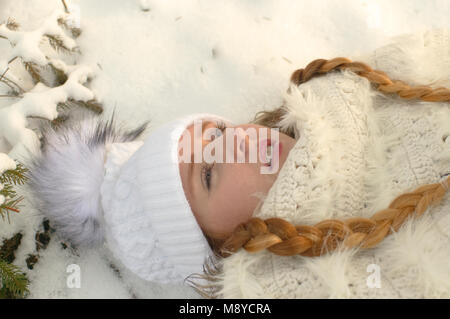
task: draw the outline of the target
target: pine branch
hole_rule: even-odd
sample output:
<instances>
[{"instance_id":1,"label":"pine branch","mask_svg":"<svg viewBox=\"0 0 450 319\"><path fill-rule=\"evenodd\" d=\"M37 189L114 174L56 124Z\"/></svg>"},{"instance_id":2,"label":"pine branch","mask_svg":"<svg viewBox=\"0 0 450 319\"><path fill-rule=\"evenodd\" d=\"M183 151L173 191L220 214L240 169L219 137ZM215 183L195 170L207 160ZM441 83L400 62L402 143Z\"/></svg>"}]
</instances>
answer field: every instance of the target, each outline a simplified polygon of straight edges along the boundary
<instances>
[{"instance_id":1,"label":"pine branch","mask_svg":"<svg viewBox=\"0 0 450 319\"><path fill-rule=\"evenodd\" d=\"M3 77L9 69L9 67L7 67L3 73L2 73L0 77L0 82L3 78Z\"/></svg>"},{"instance_id":2,"label":"pine branch","mask_svg":"<svg viewBox=\"0 0 450 319\"><path fill-rule=\"evenodd\" d=\"M24 273L16 266L0 259L0 295L6 297L10 296L13 298L24 298L29 292L28 285L29 287L29 282Z\"/></svg>"},{"instance_id":3,"label":"pine branch","mask_svg":"<svg viewBox=\"0 0 450 319\"><path fill-rule=\"evenodd\" d=\"M66 20L62 19L64 18L59 18L57 21L59 25L63 27L64 29L69 30L74 38L78 38L81 34L81 30L80 28L72 27L67 24Z\"/></svg>"},{"instance_id":4,"label":"pine branch","mask_svg":"<svg viewBox=\"0 0 450 319\"><path fill-rule=\"evenodd\" d=\"M68 101L64 101L66 102L61 102L57 104L58 109L62 110L66 110L70 109L71 105L68 104Z\"/></svg>"},{"instance_id":5,"label":"pine branch","mask_svg":"<svg viewBox=\"0 0 450 319\"><path fill-rule=\"evenodd\" d=\"M70 27L67 23L65 19L60 18L57 20L60 25L67 29L71 31L73 37L76 38L81 34L81 29L73 27ZM70 12L66 3L65 0L61 0L64 7L65 13L70 13Z\"/></svg>"},{"instance_id":6,"label":"pine branch","mask_svg":"<svg viewBox=\"0 0 450 319\"><path fill-rule=\"evenodd\" d=\"M3 83L9 87L11 91L10 92L14 95L20 96L20 92L14 87L9 83L7 81L3 81L3 79L0 79L0 82Z\"/></svg>"},{"instance_id":7,"label":"pine branch","mask_svg":"<svg viewBox=\"0 0 450 319\"><path fill-rule=\"evenodd\" d=\"M58 59L50 59L39 47L42 41L48 41L49 45L57 52L70 53L75 53L80 52L76 42L66 34L65 30L69 30L75 38L81 33L80 29L74 27L69 19L70 15L61 14L61 11L51 16L52 23L57 19L58 24L55 29L49 30L48 25L45 24L33 31L20 33L20 37L14 37L15 41L12 45L22 45L25 43L30 46L34 45L36 50L25 50L22 57L21 55L13 57L8 63L12 63L17 58L21 59L25 69L29 73L34 84L41 82L51 89L63 86L72 75L71 71L75 69L77 65L67 65L65 62ZM2 218L9 217L11 211L18 213L17 204L20 200L17 195L12 186L14 184L23 184L26 180L24 176L26 172L21 170L22 166L14 172L5 172L5 174L0 174L0 182L3 186L3 191L0 191L0 215ZM74 94L64 87L63 88L66 92L69 99L59 102L60 100L53 98L49 107L54 107L56 102L58 108L62 108L74 106L86 108L97 113L102 113L103 109L102 105L94 99L85 102L71 98ZM8 68L1 74L0 72L0 82L9 87L9 92L4 95L0 95L0 97L23 97L26 91L10 77L7 76ZM12 30L10 33L19 28L19 24L12 19L8 19L5 23L6 27ZM51 122L52 126L58 126L67 119L67 117L59 116ZM89 72L86 67L80 74L73 75L83 80ZM13 129L14 133L26 127L26 124ZM62 3L64 5L66 13L70 13L66 4L63 0ZM39 108L45 108L44 103L38 103ZM31 116L20 114L24 119ZM36 51L34 55L32 51ZM8 114L9 110L5 112Z\"/></svg>"},{"instance_id":8,"label":"pine branch","mask_svg":"<svg viewBox=\"0 0 450 319\"><path fill-rule=\"evenodd\" d=\"M57 68L51 63L48 64L55 76L56 87L62 85L67 81L68 77L65 73L65 72Z\"/></svg>"},{"instance_id":9,"label":"pine branch","mask_svg":"<svg viewBox=\"0 0 450 319\"><path fill-rule=\"evenodd\" d=\"M0 177L0 182L3 186L0 191L0 195L2 195L5 200L0 205L0 215L4 221L6 216L9 224L10 222L9 213L12 211L16 213L19 213L18 205L21 200L23 200L23 197L17 197L17 194L12 185L22 185L29 179L26 175L28 171L21 163L17 163L15 170L8 170L3 173Z\"/></svg>"},{"instance_id":10,"label":"pine branch","mask_svg":"<svg viewBox=\"0 0 450 319\"><path fill-rule=\"evenodd\" d=\"M65 46L64 42L60 36L56 35L45 34L44 37L46 37L48 39L49 43L55 51L59 52L61 51L68 54L76 52L76 49L71 49L66 46Z\"/></svg>"},{"instance_id":11,"label":"pine branch","mask_svg":"<svg viewBox=\"0 0 450 319\"><path fill-rule=\"evenodd\" d=\"M10 79L4 74L0 80L0 82L2 82L9 86L12 90L18 92L18 94L21 94L27 92L15 82ZM6 69L9 70L9 69L10 68ZM14 86L14 87L12 86L13 84Z\"/></svg>"},{"instance_id":12,"label":"pine branch","mask_svg":"<svg viewBox=\"0 0 450 319\"><path fill-rule=\"evenodd\" d=\"M18 208L18 204L22 199L23 201L23 197L19 197L19 198L12 199L9 201L7 201L1 205L0 206L0 215L4 221L6 216L8 223L10 223L9 213L12 211L16 213L19 213L20 211Z\"/></svg>"},{"instance_id":13,"label":"pine branch","mask_svg":"<svg viewBox=\"0 0 450 319\"><path fill-rule=\"evenodd\" d=\"M68 120L68 116L60 115L52 121L51 122L51 126L55 129L61 126L64 122Z\"/></svg>"},{"instance_id":14,"label":"pine branch","mask_svg":"<svg viewBox=\"0 0 450 319\"><path fill-rule=\"evenodd\" d=\"M9 66L8 66L5 71L1 74L0 78L0 82L6 83L5 84L9 87L10 87L11 90L16 93L19 94L15 88L8 82L6 76L5 78L5 74L9 71Z\"/></svg>"},{"instance_id":15,"label":"pine branch","mask_svg":"<svg viewBox=\"0 0 450 319\"><path fill-rule=\"evenodd\" d=\"M80 28L70 28L70 30L72 34L72 35L74 38L78 38L81 34L82 32Z\"/></svg>"},{"instance_id":16,"label":"pine branch","mask_svg":"<svg viewBox=\"0 0 450 319\"><path fill-rule=\"evenodd\" d=\"M11 94L3 94L5 95L0 95L0 97L11 98L23 98L23 96L19 96Z\"/></svg>"},{"instance_id":17,"label":"pine branch","mask_svg":"<svg viewBox=\"0 0 450 319\"><path fill-rule=\"evenodd\" d=\"M50 121L50 124L53 128L56 128L62 125L69 117L66 115L58 115L58 117ZM28 118L38 119L46 121L49 121L47 118L38 116L28 116ZM60 104L63 105L65 106L63 107L69 107L64 104L59 102L58 107L60 107ZM42 143L42 140L41 141Z\"/></svg>"},{"instance_id":18,"label":"pine branch","mask_svg":"<svg viewBox=\"0 0 450 319\"><path fill-rule=\"evenodd\" d=\"M91 100L86 102L77 100L69 99L66 103L70 105L71 104L73 104L77 106L81 106L93 111L94 112L98 114L101 114L103 111L103 106L99 102L95 100Z\"/></svg>"},{"instance_id":19,"label":"pine branch","mask_svg":"<svg viewBox=\"0 0 450 319\"><path fill-rule=\"evenodd\" d=\"M66 13L69 13L69 11L66 3L65 0L62 0L62 3L64 7Z\"/></svg>"},{"instance_id":20,"label":"pine branch","mask_svg":"<svg viewBox=\"0 0 450 319\"><path fill-rule=\"evenodd\" d=\"M10 198L14 198L12 197L16 196L16 192L14 190L12 185L10 184L5 184L1 190L0 191L0 195L4 196L5 198L9 197Z\"/></svg>"},{"instance_id":21,"label":"pine branch","mask_svg":"<svg viewBox=\"0 0 450 319\"><path fill-rule=\"evenodd\" d=\"M29 170L22 165L24 164L18 163L15 169L13 170L8 170L3 173L0 177L0 183L5 184L23 185L27 180L27 178L26 174Z\"/></svg>"},{"instance_id":22,"label":"pine branch","mask_svg":"<svg viewBox=\"0 0 450 319\"><path fill-rule=\"evenodd\" d=\"M42 79L40 74L39 67L36 63L32 62L23 62L24 66L26 70L31 76L35 85L37 83L39 82L42 82Z\"/></svg>"},{"instance_id":23,"label":"pine branch","mask_svg":"<svg viewBox=\"0 0 450 319\"><path fill-rule=\"evenodd\" d=\"M7 22L6 23L6 27L11 30L14 31L18 30L18 29L20 25L12 18L8 18Z\"/></svg>"}]
</instances>

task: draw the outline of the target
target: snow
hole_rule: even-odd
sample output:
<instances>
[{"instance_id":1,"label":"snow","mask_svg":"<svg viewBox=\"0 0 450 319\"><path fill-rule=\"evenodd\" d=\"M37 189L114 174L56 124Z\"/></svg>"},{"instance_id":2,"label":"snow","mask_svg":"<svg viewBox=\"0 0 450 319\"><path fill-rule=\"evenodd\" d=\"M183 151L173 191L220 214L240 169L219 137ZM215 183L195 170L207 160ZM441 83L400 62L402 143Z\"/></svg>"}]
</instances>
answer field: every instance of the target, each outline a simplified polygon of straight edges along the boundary
<instances>
[{"instance_id":1,"label":"snow","mask_svg":"<svg viewBox=\"0 0 450 319\"><path fill-rule=\"evenodd\" d=\"M0 153L0 175L4 173L4 172L8 170L12 170L16 168L16 164L15 163L10 157L3 153ZM1 187L0 189L1 191Z\"/></svg>"},{"instance_id":2,"label":"snow","mask_svg":"<svg viewBox=\"0 0 450 319\"><path fill-rule=\"evenodd\" d=\"M68 80L62 85L51 89L40 82L31 90L23 95L22 99L0 110L0 136L3 136L14 147L9 153L11 156L24 154L16 149L24 147L35 152L39 143L37 136L34 132L27 128L27 122L26 118L29 116L38 116L45 119L52 120L57 117L57 104L65 101L69 98L86 101L93 99L94 95L90 90L81 84L86 82L88 76L92 75L90 68L85 66L80 66L70 70ZM64 66L64 69L69 70L69 67Z\"/></svg>"},{"instance_id":3,"label":"snow","mask_svg":"<svg viewBox=\"0 0 450 319\"><path fill-rule=\"evenodd\" d=\"M86 100L94 97L103 103L105 110L103 116L108 117L115 110L118 119L130 127L134 127L150 119L152 128L176 117L195 112L211 112L239 123L249 122L257 111L274 108L282 104L281 93L286 90L290 75L294 70L305 66L314 59L344 56L351 59L369 52L388 42L390 37L436 27L450 27L450 2L446 0L382 0L378 1L358 0L291 1L269 0L254 1L244 0L197 0L185 1L129 0L66 1L71 9L70 24L81 27L82 35L73 42L64 36L68 47L78 46L81 52L74 60L76 66L72 67L65 59L47 55L45 50L37 51L38 37L47 32L61 35L55 18L64 11L60 0L0 0L0 22L6 21L9 16L22 25L17 33L13 33L0 26L0 35L6 35L18 44L13 49L7 40L0 39L0 74L8 67L7 63L15 54L19 53L40 64L51 62L70 73L68 84L58 88L49 88L40 84L21 99L0 98L0 151L13 157L21 155L23 147L31 148L38 142L26 116L34 114L50 119L56 116L56 104L69 97ZM24 236L16 254L15 264L24 269L31 280L30 298L199 298L197 294L188 287L158 285L140 280L113 260L104 247L81 251L64 250L59 241L53 236L48 247L38 252L40 258L33 270L28 270L25 261L29 254L36 254L34 237L37 230L42 230L42 218L29 202L24 202L21 212L11 216L11 224L0 223L0 240L21 231ZM79 265L81 277L80 288L68 288L68 269L70 264ZM16 79L28 89L32 87L26 75L14 73L14 65L10 64L9 76L16 75ZM27 198L26 188L19 188L19 194ZM7 93L1 84L0 95ZM121 274L109 266L112 262ZM0 154L0 165L6 156Z\"/></svg>"},{"instance_id":4,"label":"snow","mask_svg":"<svg viewBox=\"0 0 450 319\"><path fill-rule=\"evenodd\" d=\"M21 56L24 61L31 62L41 65L45 65L47 61L45 54L41 50L37 49L42 39L43 35L50 35L59 37L67 48L72 49L76 47L76 42L71 38L66 35L57 22L59 18L64 18L68 15L61 10L55 10L51 16L45 20L42 26L34 30L25 32L16 30L10 30L4 25L0 25L0 36L7 37L13 46L9 56L4 60L9 61L16 56Z\"/></svg>"},{"instance_id":5,"label":"snow","mask_svg":"<svg viewBox=\"0 0 450 319\"><path fill-rule=\"evenodd\" d=\"M39 28L29 31L11 30L4 24L0 26L0 35L8 40L12 47L7 57L0 64L6 69L1 71L4 76L9 68L8 64L12 63L17 56L24 62L31 62L41 66L50 64L66 73L68 78L64 85L53 88L48 88L42 83L38 83L18 101L0 110L0 134L12 147L8 155L15 157L23 155L24 148L35 152L39 145L38 137L28 127L27 118L31 116L52 120L58 116L57 109L57 104L65 101L70 98L86 101L93 99L94 95L89 89L82 85L92 76L92 70L87 66L83 65L71 66L59 59L49 58L44 51L41 45L44 35L56 36L68 50L74 50L77 46L76 41L66 35L58 23L58 19L67 19L71 16L60 9L56 9L48 18L44 20Z\"/></svg>"}]
</instances>

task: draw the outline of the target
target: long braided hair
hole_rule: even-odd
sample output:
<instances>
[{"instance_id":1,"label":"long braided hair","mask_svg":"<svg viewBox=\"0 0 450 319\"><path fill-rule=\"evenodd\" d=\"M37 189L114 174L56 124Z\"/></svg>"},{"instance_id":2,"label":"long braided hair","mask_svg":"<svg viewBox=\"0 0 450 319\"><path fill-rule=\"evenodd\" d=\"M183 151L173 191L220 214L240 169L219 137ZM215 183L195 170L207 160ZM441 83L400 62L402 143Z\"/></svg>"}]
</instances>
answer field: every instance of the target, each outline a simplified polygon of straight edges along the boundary
<instances>
[{"instance_id":1,"label":"long braided hair","mask_svg":"<svg viewBox=\"0 0 450 319\"><path fill-rule=\"evenodd\" d=\"M286 256L299 255L312 257L321 255L334 250L339 247L351 247L369 248L374 247L392 232L396 232L408 217L419 217L431 206L436 205L440 202L450 186L450 176L441 183L428 184L419 187L413 191L401 195L394 199L387 208L377 212L371 218L363 218L357 217L344 220L330 219L322 221L314 225L294 225L282 218L272 218L264 220L257 218L252 218L245 223L239 225L225 241L218 248L218 252L221 256L226 257L242 248L249 252L257 252L265 249L277 255ZM420 99L424 101L445 102L450 102L450 90L444 87L432 88L425 86L418 86L412 87L402 81L390 79L383 71L375 70L361 62L353 62L346 58L339 57L330 60L318 59L311 62L303 69L296 70L291 77L291 82L296 85L300 85L313 77L336 70L348 69L363 77L367 78L380 92L395 94L405 99ZM272 111L264 111L257 113L253 123L275 128L288 111L282 106ZM278 127L284 133L294 138L294 131L284 130Z\"/></svg>"}]
</instances>

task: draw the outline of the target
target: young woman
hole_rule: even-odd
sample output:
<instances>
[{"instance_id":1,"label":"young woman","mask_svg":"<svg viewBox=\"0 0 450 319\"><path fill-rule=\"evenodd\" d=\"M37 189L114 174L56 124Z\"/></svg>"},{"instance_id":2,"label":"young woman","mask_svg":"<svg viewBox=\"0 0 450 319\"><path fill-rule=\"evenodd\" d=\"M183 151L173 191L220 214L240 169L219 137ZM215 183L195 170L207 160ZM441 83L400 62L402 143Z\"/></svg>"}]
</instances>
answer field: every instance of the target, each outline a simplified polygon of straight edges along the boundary
<instances>
[{"instance_id":1,"label":"young woman","mask_svg":"<svg viewBox=\"0 0 450 319\"><path fill-rule=\"evenodd\" d=\"M47 133L41 156L35 160L31 170L31 186L40 202L39 207L61 234L77 245L92 244L104 240L115 256L128 268L146 280L165 282L180 282L193 273L200 273L207 258L220 255L217 272L211 269L206 276L212 283L199 289L205 293L221 297L369 297L450 296L450 252L445 237L450 221L444 213L448 201L441 202L449 185L450 135L450 92L446 87L435 88L412 85L392 80L386 73L372 69L369 65L343 58L315 60L305 68L295 72L283 106L273 111L259 113L252 124L237 125L211 114L197 114L172 121L152 131L144 141L137 140L144 127L128 133L116 131L112 122L102 124L96 120L81 122L78 127ZM423 51L410 56L395 45L378 50L369 61L394 74L400 70L408 77L415 66L411 57L424 57L423 52L432 52L440 65L433 75L447 83L450 72L448 31L425 33ZM371 265L380 266L390 286L380 290L368 288L366 268ZM428 218L428 207L440 218L438 224ZM443 224L443 230L429 229ZM251 157L251 149L257 154L256 159Z\"/></svg>"}]
</instances>

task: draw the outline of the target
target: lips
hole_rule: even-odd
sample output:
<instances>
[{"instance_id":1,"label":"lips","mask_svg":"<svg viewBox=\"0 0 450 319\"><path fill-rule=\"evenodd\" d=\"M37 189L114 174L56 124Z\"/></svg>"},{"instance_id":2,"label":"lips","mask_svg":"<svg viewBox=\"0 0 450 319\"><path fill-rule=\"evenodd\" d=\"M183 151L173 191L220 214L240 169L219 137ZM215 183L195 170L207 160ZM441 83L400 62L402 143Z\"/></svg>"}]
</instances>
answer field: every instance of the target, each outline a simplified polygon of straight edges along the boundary
<instances>
[{"instance_id":1,"label":"lips","mask_svg":"<svg viewBox=\"0 0 450 319\"><path fill-rule=\"evenodd\" d=\"M259 145L260 155L260 159L264 166L274 166L274 163L278 164L280 153L281 155L282 146L281 142L269 139L265 139L260 141ZM268 148L271 148L271 151L269 153L270 155L267 154Z\"/></svg>"}]
</instances>

